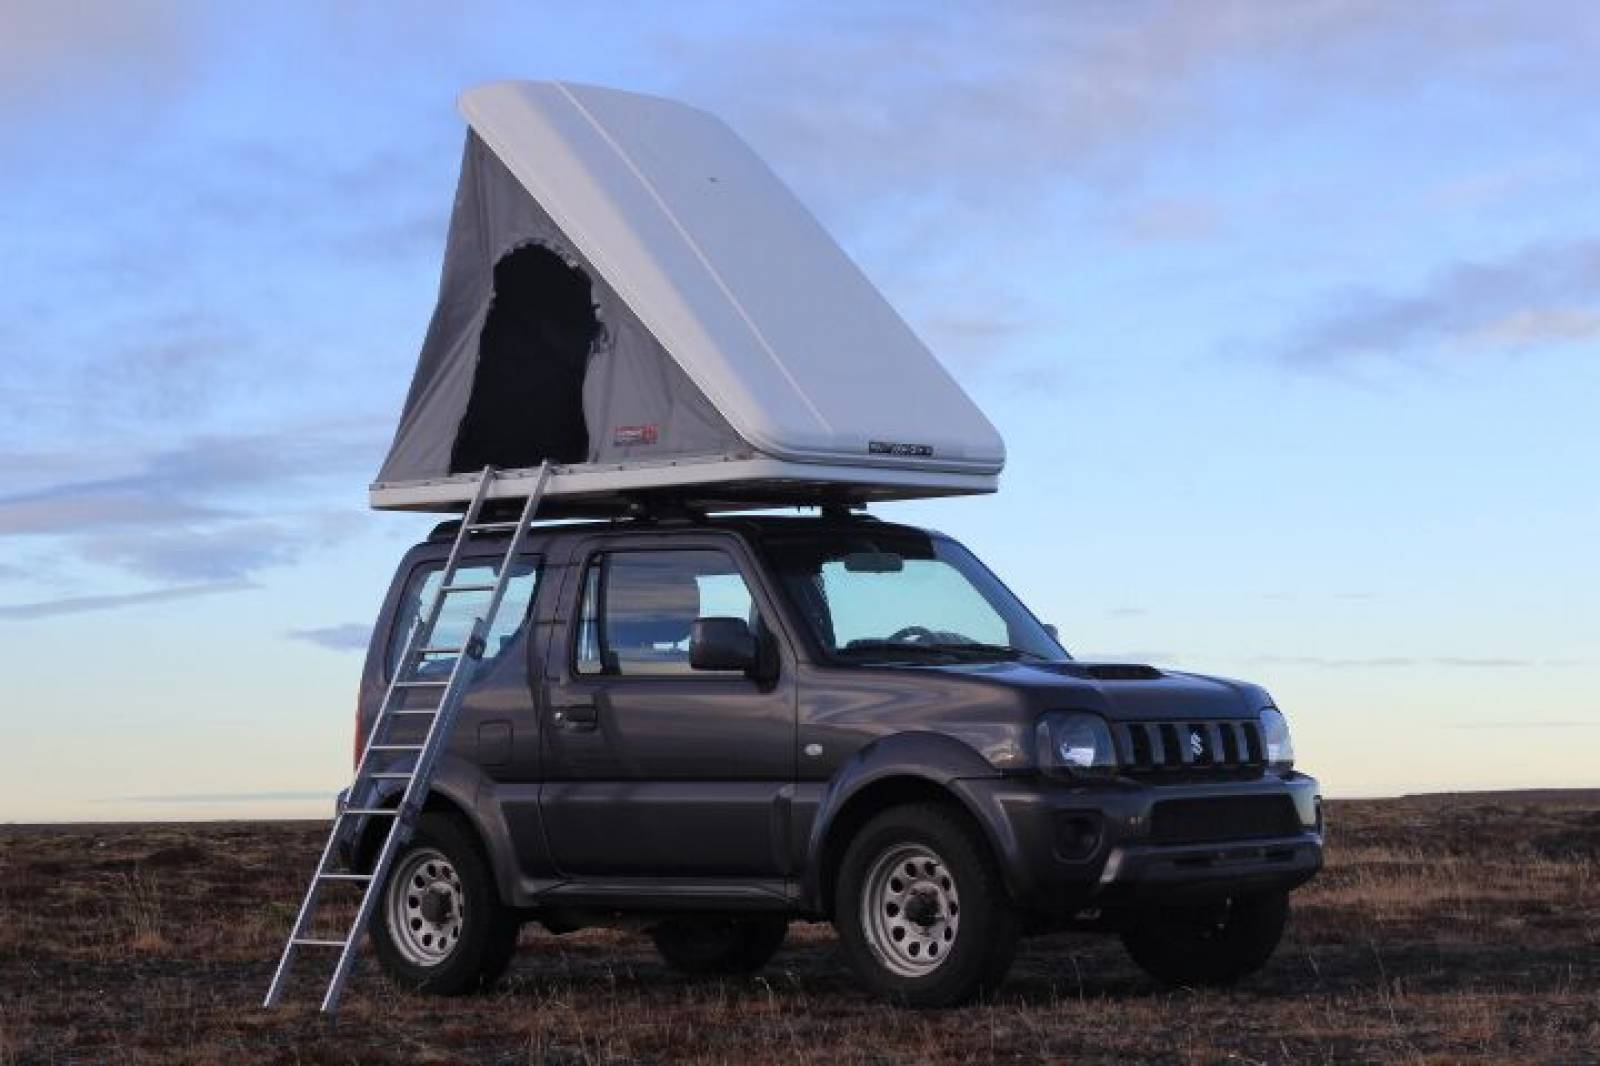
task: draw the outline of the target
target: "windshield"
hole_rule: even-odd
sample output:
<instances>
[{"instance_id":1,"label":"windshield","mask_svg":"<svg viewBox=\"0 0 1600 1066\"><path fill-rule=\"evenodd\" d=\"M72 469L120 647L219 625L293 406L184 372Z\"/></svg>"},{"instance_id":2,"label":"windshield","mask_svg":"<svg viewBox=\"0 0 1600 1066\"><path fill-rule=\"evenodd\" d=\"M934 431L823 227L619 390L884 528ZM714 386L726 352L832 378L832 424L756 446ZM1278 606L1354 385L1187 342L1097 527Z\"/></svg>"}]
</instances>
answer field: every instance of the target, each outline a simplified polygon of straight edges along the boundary
<instances>
[{"instance_id":1,"label":"windshield","mask_svg":"<svg viewBox=\"0 0 1600 1066\"><path fill-rule=\"evenodd\" d=\"M964 547L945 538L905 531L864 529L858 532L833 530L803 535L775 535L765 540L767 550L786 592L826 654L840 661L859 663L943 663L998 660L1065 661L1070 658L1020 602Z\"/></svg>"}]
</instances>

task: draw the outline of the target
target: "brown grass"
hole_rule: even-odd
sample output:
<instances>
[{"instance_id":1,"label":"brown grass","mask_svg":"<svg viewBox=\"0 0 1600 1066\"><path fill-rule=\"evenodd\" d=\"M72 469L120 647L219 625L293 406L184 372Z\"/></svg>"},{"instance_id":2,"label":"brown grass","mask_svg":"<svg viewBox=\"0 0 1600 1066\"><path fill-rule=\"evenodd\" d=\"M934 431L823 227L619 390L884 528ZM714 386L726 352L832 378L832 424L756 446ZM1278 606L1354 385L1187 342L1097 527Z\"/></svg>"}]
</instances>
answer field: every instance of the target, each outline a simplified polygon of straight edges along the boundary
<instances>
[{"instance_id":1,"label":"brown grass","mask_svg":"<svg viewBox=\"0 0 1600 1066\"><path fill-rule=\"evenodd\" d=\"M790 1061L804 1063L1031 1061L1530 1063L1600 1062L1600 797L1469 797L1332 804L1329 870L1298 895L1292 935L1259 978L1228 992L1168 991L1150 984L1109 940L1058 935L1027 942L1002 997L992 1003L944 1012L895 1011L865 998L836 961L831 929L797 925L784 951L759 978L688 983L662 967L642 937L597 930L560 938L529 929L510 978L495 995L450 1001L414 998L388 985L370 962L363 966L336 1024L315 1016L309 974L288 1009L266 1012L257 1006L320 840L322 826L294 823L0 828L0 1065L40 1062L547 1063Z\"/></svg>"}]
</instances>

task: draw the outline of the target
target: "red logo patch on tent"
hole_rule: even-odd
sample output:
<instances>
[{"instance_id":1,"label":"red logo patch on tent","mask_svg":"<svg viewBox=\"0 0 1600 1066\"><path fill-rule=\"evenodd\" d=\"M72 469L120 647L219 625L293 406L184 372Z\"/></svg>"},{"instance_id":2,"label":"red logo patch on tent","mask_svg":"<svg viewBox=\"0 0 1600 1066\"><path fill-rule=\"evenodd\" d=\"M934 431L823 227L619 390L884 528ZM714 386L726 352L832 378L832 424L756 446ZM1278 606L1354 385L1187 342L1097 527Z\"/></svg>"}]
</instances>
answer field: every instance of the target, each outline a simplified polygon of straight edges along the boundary
<instances>
[{"instance_id":1,"label":"red logo patch on tent","mask_svg":"<svg viewBox=\"0 0 1600 1066\"><path fill-rule=\"evenodd\" d=\"M620 446L653 445L659 442L659 430L657 425L653 424L621 426L615 428L613 440L613 446Z\"/></svg>"}]
</instances>

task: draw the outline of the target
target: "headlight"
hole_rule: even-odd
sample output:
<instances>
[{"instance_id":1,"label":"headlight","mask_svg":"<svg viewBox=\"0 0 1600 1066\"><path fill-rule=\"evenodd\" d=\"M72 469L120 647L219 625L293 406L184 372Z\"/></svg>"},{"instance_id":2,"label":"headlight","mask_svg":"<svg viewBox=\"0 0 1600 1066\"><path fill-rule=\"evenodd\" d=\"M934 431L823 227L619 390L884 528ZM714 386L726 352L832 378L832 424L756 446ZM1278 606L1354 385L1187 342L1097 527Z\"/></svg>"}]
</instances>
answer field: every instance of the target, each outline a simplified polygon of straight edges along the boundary
<instances>
[{"instance_id":1,"label":"headlight","mask_svg":"<svg viewBox=\"0 0 1600 1066\"><path fill-rule=\"evenodd\" d=\"M1064 713L1048 715L1040 719L1037 728L1037 757L1041 771L1080 774L1113 773L1118 766L1110 730L1103 718L1089 713Z\"/></svg>"},{"instance_id":2,"label":"headlight","mask_svg":"<svg viewBox=\"0 0 1600 1066\"><path fill-rule=\"evenodd\" d=\"M1288 724L1283 714L1276 709L1268 708L1259 713L1265 757L1270 768L1284 770L1292 768L1294 760L1294 752Z\"/></svg>"}]
</instances>

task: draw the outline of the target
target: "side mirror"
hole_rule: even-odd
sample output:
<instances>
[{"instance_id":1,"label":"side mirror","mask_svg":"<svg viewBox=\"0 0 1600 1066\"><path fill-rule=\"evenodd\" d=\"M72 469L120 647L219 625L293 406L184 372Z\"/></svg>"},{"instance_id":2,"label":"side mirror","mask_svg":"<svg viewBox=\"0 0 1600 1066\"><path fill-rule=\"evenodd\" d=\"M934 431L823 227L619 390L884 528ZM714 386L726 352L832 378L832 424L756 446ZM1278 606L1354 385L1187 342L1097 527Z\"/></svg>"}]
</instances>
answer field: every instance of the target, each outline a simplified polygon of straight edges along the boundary
<instances>
[{"instance_id":1,"label":"side mirror","mask_svg":"<svg viewBox=\"0 0 1600 1066\"><path fill-rule=\"evenodd\" d=\"M733 671L752 672L757 664L757 647L755 638L745 619L736 617L708 617L695 620L691 627L689 654L691 668L697 670Z\"/></svg>"},{"instance_id":2,"label":"side mirror","mask_svg":"<svg viewBox=\"0 0 1600 1066\"><path fill-rule=\"evenodd\" d=\"M1046 623L1042 627L1048 636L1059 645L1060 641L1058 626Z\"/></svg>"}]
</instances>

